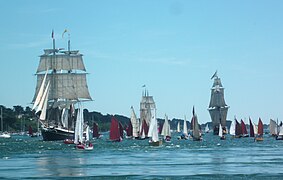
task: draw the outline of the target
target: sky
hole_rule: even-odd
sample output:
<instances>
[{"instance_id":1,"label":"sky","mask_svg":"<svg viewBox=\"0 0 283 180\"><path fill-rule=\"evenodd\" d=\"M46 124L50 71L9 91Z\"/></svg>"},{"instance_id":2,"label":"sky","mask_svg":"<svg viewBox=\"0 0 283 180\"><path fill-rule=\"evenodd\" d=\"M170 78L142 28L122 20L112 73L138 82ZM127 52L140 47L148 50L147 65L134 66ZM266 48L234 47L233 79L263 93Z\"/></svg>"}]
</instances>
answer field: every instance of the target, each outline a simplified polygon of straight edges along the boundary
<instances>
[{"instance_id":1,"label":"sky","mask_svg":"<svg viewBox=\"0 0 283 180\"><path fill-rule=\"evenodd\" d=\"M211 121L209 113L207 109L210 101L210 90L214 81L210 79L216 69L225 89L225 99L229 107L227 119L243 119L247 124L249 116L256 124L260 116L265 124L269 122L269 118L283 120L283 22L283 1L251 0L233 0L229 1L221 0L202 0L198 1L182 0L145 0L141 1L133 0L108 0L60 1L12 0L1 2L0 11L1 26L0 31L0 75L1 79L0 104L11 108L15 105L29 106L35 93L36 79L35 74L39 61L39 56L43 54L43 49L52 48L51 31L54 30L57 48L67 48L67 38L62 38L63 31L67 28L71 41L71 49L78 49L84 56L84 61L88 74L87 81L93 101L83 104L90 111L97 111L103 114L118 114L130 117L132 105L139 117L139 105L141 98L144 84L156 102L157 112L157 117L164 118L165 113L170 118L191 118L193 105L200 123L205 123Z\"/></svg>"}]
</instances>

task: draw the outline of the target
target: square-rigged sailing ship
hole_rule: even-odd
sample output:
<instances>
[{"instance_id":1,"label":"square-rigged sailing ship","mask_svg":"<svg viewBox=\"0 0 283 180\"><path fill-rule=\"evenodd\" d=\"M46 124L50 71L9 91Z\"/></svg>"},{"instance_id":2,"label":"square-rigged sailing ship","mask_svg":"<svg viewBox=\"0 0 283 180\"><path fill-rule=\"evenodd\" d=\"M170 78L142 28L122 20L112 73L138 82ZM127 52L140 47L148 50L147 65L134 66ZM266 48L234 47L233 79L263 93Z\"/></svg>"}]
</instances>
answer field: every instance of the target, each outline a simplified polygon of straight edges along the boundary
<instances>
[{"instance_id":1,"label":"square-rigged sailing ship","mask_svg":"<svg viewBox=\"0 0 283 180\"><path fill-rule=\"evenodd\" d=\"M75 104L82 101L88 101L92 100L88 89L86 78L86 70L83 61L82 54L80 54L78 50L70 50L70 37L68 41L68 50L56 49L55 46L55 40L52 31L53 49L44 49L44 54L40 56L40 62L36 73L37 79L37 83L34 97L32 102L34 102L33 109L36 109L36 114L40 112L39 120L43 126L41 130L44 141L48 141L70 139L74 139Z\"/></svg>"}]
</instances>

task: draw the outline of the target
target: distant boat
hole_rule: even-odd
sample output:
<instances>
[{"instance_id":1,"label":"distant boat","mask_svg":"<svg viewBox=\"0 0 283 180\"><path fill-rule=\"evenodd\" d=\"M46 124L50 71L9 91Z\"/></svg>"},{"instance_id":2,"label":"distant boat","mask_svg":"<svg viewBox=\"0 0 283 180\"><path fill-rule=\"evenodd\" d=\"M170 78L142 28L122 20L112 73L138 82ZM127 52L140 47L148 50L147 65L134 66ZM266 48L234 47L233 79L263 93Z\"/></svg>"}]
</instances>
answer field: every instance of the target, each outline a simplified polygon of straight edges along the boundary
<instances>
[{"instance_id":1,"label":"distant boat","mask_svg":"<svg viewBox=\"0 0 283 180\"><path fill-rule=\"evenodd\" d=\"M273 136L277 136L278 134L278 126L276 122L274 120L270 119L270 122L269 126L270 130L270 134Z\"/></svg>"},{"instance_id":2,"label":"distant boat","mask_svg":"<svg viewBox=\"0 0 283 180\"><path fill-rule=\"evenodd\" d=\"M263 124L261 120L261 118L259 118L258 125L258 131L255 138L255 141L263 141Z\"/></svg>"},{"instance_id":3,"label":"distant boat","mask_svg":"<svg viewBox=\"0 0 283 180\"><path fill-rule=\"evenodd\" d=\"M164 138L165 142L171 142L171 135L170 124L168 118L167 114L166 116L165 114L165 119L162 130L161 135L163 135L163 140Z\"/></svg>"},{"instance_id":4,"label":"distant boat","mask_svg":"<svg viewBox=\"0 0 283 180\"><path fill-rule=\"evenodd\" d=\"M205 129L205 133L209 133L209 129L208 124L207 122Z\"/></svg>"},{"instance_id":5,"label":"distant boat","mask_svg":"<svg viewBox=\"0 0 283 180\"><path fill-rule=\"evenodd\" d=\"M95 122L93 122L93 137L94 139L98 139L101 138L102 135L99 133L99 128L97 123Z\"/></svg>"},{"instance_id":6,"label":"distant boat","mask_svg":"<svg viewBox=\"0 0 283 180\"><path fill-rule=\"evenodd\" d=\"M38 134L34 133L33 134L33 130L31 126L29 126L29 130L28 133L30 137L38 137Z\"/></svg>"},{"instance_id":7,"label":"distant boat","mask_svg":"<svg viewBox=\"0 0 283 180\"><path fill-rule=\"evenodd\" d=\"M235 138L241 138L242 136L242 129L241 125L237 120L236 118L235 120L236 124L235 125Z\"/></svg>"},{"instance_id":8,"label":"distant boat","mask_svg":"<svg viewBox=\"0 0 283 180\"><path fill-rule=\"evenodd\" d=\"M185 140L189 139L188 131L187 124L186 116L185 115L183 125L183 129L182 133L180 137L177 138L179 139L185 139Z\"/></svg>"},{"instance_id":9,"label":"distant boat","mask_svg":"<svg viewBox=\"0 0 283 180\"><path fill-rule=\"evenodd\" d=\"M278 135L276 136L276 140L283 140L283 126L282 125L278 127L279 131L278 129Z\"/></svg>"},{"instance_id":10,"label":"distant boat","mask_svg":"<svg viewBox=\"0 0 283 180\"><path fill-rule=\"evenodd\" d=\"M253 124L251 119L249 117L250 131L250 137L255 137L254 125Z\"/></svg>"},{"instance_id":11,"label":"distant boat","mask_svg":"<svg viewBox=\"0 0 283 180\"><path fill-rule=\"evenodd\" d=\"M69 139L73 139L74 137L75 109L74 105L79 102L92 100L88 88L86 78L87 73L83 61L82 54L80 54L78 50L70 50L70 38L68 41L68 50L64 50L55 48L55 40L52 36L53 42L53 49L44 49L44 54L40 56L40 61L36 73L37 79L37 83L33 100L32 101L34 104L32 108L36 110L36 114L40 114L38 118L42 125L41 133L44 141L51 141Z\"/></svg>"},{"instance_id":12,"label":"distant boat","mask_svg":"<svg viewBox=\"0 0 283 180\"><path fill-rule=\"evenodd\" d=\"M225 131L226 132L225 126L226 128L226 122L227 114L229 107L226 103L224 97L224 87L222 86L221 79L217 76L217 70L211 78L212 79L214 79L214 81L213 85L211 89L211 97L208 110L210 114L212 122L212 127L214 134L214 135L218 135L219 128L219 124L221 124Z\"/></svg>"},{"instance_id":13,"label":"distant boat","mask_svg":"<svg viewBox=\"0 0 283 180\"><path fill-rule=\"evenodd\" d=\"M118 120L114 117L112 117L111 122L110 131L109 138L112 142L113 141L119 142L123 140L123 127L122 129L121 125Z\"/></svg>"},{"instance_id":14,"label":"distant boat","mask_svg":"<svg viewBox=\"0 0 283 180\"><path fill-rule=\"evenodd\" d=\"M131 108L132 111L131 116L132 132L133 139L134 138L136 139L139 138L139 120L136 115L134 111L134 109L132 106Z\"/></svg>"},{"instance_id":15,"label":"distant boat","mask_svg":"<svg viewBox=\"0 0 283 180\"><path fill-rule=\"evenodd\" d=\"M131 121L132 120L130 120L127 126L124 128L126 132L126 138L132 138L133 136L133 127Z\"/></svg>"},{"instance_id":16,"label":"distant boat","mask_svg":"<svg viewBox=\"0 0 283 180\"><path fill-rule=\"evenodd\" d=\"M229 131L230 135L232 135L234 138L236 131L236 122L235 124L236 119L234 119L231 124L230 127Z\"/></svg>"},{"instance_id":17,"label":"distant boat","mask_svg":"<svg viewBox=\"0 0 283 180\"><path fill-rule=\"evenodd\" d=\"M83 110L80 105L80 108L78 110L76 122L75 131L75 136L74 143L76 144L76 148L82 150L92 150L93 148L93 146L91 142L90 143L89 132L89 126L86 127L86 130L85 137L83 137L84 135L84 123Z\"/></svg>"},{"instance_id":18,"label":"distant boat","mask_svg":"<svg viewBox=\"0 0 283 180\"><path fill-rule=\"evenodd\" d=\"M223 133L223 130L221 124L219 124L219 132L218 136L219 136L221 140L225 140L226 139Z\"/></svg>"},{"instance_id":19,"label":"distant boat","mask_svg":"<svg viewBox=\"0 0 283 180\"><path fill-rule=\"evenodd\" d=\"M152 111L153 113L156 109L156 106L154 100L153 101L153 96L150 96L147 90L145 89L142 94L142 99L140 103L140 138L138 139L143 139L148 138L148 134L150 122L152 118Z\"/></svg>"},{"instance_id":20,"label":"distant boat","mask_svg":"<svg viewBox=\"0 0 283 180\"><path fill-rule=\"evenodd\" d=\"M201 135L201 134L198 122L197 115L195 113L194 106L193 108L193 118L192 116L193 122L192 120L193 124L193 139L194 141L198 141L202 140Z\"/></svg>"},{"instance_id":21,"label":"distant boat","mask_svg":"<svg viewBox=\"0 0 283 180\"><path fill-rule=\"evenodd\" d=\"M1 106L1 117L0 115L1 121L1 129L0 138L11 138L11 137L10 133L6 132L3 131L3 109Z\"/></svg>"},{"instance_id":22,"label":"distant boat","mask_svg":"<svg viewBox=\"0 0 283 180\"><path fill-rule=\"evenodd\" d=\"M246 126L243 120L241 120L241 128L242 132L241 130L242 134L241 133L242 137L249 137Z\"/></svg>"},{"instance_id":23,"label":"distant boat","mask_svg":"<svg viewBox=\"0 0 283 180\"><path fill-rule=\"evenodd\" d=\"M180 127L180 121L178 121L177 126L177 131L178 133L181 132Z\"/></svg>"},{"instance_id":24,"label":"distant boat","mask_svg":"<svg viewBox=\"0 0 283 180\"><path fill-rule=\"evenodd\" d=\"M156 115L156 109L152 109L151 112L151 117L149 129L148 133L148 137L150 137L149 144L151 146L158 146L162 145L162 140L159 139L158 132L157 122Z\"/></svg>"}]
</instances>

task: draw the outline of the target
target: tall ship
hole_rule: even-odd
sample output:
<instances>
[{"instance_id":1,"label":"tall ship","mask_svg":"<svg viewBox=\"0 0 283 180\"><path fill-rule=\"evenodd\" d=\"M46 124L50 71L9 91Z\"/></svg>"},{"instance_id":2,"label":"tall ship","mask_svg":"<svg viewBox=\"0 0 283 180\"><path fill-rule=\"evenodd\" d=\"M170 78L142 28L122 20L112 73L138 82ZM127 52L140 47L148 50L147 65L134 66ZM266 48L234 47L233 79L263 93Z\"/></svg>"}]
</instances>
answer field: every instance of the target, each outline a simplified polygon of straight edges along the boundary
<instances>
[{"instance_id":1,"label":"tall ship","mask_svg":"<svg viewBox=\"0 0 283 180\"><path fill-rule=\"evenodd\" d=\"M210 114L212 122L214 135L218 135L219 131L219 124L221 124L221 126L223 129L224 134L227 133L226 124L227 113L229 108L229 107L226 103L224 97L224 87L222 86L221 79L217 76L217 70L211 78L212 79L214 79L214 81L213 85L211 89L211 97L208 110Z\"/></svg>"},{"instance_id":2,"label":"tall ship","mask_svg":"<svg viewBox=\"0 0 283 180\"><path fill-rule=\"evenodd\" d=\"M87 73L83 61L83 55L79 53L79 50L70 50L70 35L68 41L68 50L64 50L63 48L55 48L55 40L53 31L52 30L53 48L51 49L44 49L44 54L40 55L40 61L35 75L37 76L37 83L34 97L32 101L34 105L32 109L35 109L38 116L38 119L41 123L41 132L44 141L51 141L69 139L74 139L74 132L76 111L75 107L77 103L80 104L84 101L88 101L92 100L88 89L86 77Z\"/></svg>"},{"instance_id":3,"label":"tall ship","mask_svg":"<svg viewBox=\"0 0 283 180\"><path fill-rule=\"evenodd\" d=\"M155 116L156 111L156 107L155 103L153 99L153 96L150 96L147 90L144 90L142 96L142 98L140 104L140 136L142 139L148 137L148 132L150 123L152 116Z\"/></svg>"}]
</instances>

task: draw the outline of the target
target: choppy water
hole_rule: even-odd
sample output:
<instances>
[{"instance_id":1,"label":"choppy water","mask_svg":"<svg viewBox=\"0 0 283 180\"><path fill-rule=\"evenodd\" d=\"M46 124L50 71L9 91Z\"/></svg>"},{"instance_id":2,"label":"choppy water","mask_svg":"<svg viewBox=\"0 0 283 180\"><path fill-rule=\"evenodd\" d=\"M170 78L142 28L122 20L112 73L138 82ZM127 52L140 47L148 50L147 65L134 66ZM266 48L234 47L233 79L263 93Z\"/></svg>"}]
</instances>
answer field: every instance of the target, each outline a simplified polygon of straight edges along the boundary
<instances>
[{"instance_id":1,"label":"choppy water","mask_svg":"<svg viewBox=\"0 0 283 180\"><path fill-rule=\"evenodd\" d=\"M102 139L93 141L94 145L94 151L84 151L76 150L73 145L65 145L61 141L55 142L44 142L39 138L32 138L25 136L14 136L10 139L0 139L0 178L17 179L21 178L30 179L38 178L49 179L59 179L74 178L91 179L95 178L100 179L108 179L112 178L119 179L206 179L283 179L283 141L276 141L273 137L265 136L263 142L254 142L252 138L233 139L229 137L225 141L221 141L218 136L214 136L211 134L206 134L203 141L199 142L188 140L177 140L176 136L172 138L172 142L167 144L165 143L160 147L150 147L147 140L125 140L119 143L107 142L107 135Z\"/></svg>"}]
</instances>

